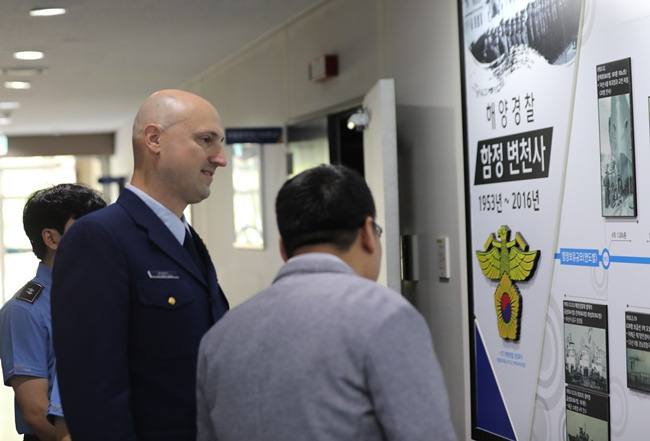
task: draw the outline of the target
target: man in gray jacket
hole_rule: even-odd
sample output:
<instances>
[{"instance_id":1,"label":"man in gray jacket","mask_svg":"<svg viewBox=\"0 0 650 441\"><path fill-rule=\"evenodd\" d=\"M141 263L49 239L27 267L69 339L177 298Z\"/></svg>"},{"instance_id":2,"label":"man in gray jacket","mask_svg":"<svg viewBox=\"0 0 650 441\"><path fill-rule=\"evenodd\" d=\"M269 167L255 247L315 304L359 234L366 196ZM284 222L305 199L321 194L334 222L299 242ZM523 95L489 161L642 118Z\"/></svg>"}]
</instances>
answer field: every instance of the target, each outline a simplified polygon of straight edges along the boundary
<instances>
[{"instance_id":1,"label":"man in gray jacket","mask_svg":"<svg viewBox=\"0 0 650 441\"><path fill-rule=\"evenodd\" d=\"M359 174L342 166L323 165L303 172L285 183L276 198L276 215L281 238L281 252L285 262L271 286L226 314L202 339L199 353L197 386L198 441L375 440L395 440L412 441L457 439L450 421L448 398L440 368L434 352L428 327L420 314L399 294L375 283L379 273L381 254L381 228L375 221L375 206L368 186Z\"/></svg>"}]
</instances>

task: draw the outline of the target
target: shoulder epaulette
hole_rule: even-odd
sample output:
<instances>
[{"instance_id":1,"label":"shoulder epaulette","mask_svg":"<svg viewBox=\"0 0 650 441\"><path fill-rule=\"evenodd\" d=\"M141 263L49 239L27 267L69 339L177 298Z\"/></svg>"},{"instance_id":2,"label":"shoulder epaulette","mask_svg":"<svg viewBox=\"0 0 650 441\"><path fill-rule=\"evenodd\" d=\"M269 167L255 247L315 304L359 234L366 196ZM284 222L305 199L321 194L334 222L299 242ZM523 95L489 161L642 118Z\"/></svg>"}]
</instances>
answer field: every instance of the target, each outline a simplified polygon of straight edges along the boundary
<instances>
[{"instance_id":1,"label":"shoulder epaulette","mask_svg":"<svg viewBox=\"0 0 650 441\"><path fill-rule=\"evenodd\" d=\"M43 290L43 286L37 283L30 281L21 289L16 298L27 302L32 303L37 299Z\"/></svg>"}]
</instances>

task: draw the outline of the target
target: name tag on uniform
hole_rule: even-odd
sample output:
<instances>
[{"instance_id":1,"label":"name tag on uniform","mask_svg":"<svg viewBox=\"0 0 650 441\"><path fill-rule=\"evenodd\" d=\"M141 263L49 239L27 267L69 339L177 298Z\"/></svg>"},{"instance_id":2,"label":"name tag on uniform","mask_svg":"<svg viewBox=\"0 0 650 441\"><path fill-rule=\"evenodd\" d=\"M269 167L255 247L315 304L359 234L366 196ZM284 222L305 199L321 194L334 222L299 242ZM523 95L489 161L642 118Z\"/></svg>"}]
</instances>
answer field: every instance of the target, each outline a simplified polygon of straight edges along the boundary
<instances>
[{"instance_id":1,"label":"name tag on uniform","mask_svg":"<svg viewBox=\"0 0 650 441\"><path fill-rule=\"evenodd\" d=\"M147 273L150 279L179 279L179 277L176 272L177 271L170 271L152 270L148 270Z\"/></svg>"}]
</instances>

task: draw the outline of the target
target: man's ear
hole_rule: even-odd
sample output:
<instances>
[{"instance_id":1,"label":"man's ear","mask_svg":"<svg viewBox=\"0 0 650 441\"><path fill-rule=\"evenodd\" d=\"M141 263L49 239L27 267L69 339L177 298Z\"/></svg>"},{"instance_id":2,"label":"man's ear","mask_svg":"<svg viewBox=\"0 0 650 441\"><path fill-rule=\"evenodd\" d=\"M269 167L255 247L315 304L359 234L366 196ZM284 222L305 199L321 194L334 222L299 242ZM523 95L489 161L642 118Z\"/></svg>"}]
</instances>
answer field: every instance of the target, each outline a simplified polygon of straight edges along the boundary
<instances>
[{"instance_id":1,"label":"man's ear","mask_svg":"<svg viewBox=\"0 0 650 441\"><path fill-rule=\"evenodd\" d=\"M279 242L280 252L282 257L285 262L288 260L288 256L283 242L282 237L279 238Z\"/></svg>"},{"instance_id":2,"label":"man's ear","mask_svg":"<svg viewBox=\"0 0 650 441\"><path fill-rule=\"evenodd\" d=\"M360 237L361 244L363 249L370 254L374 253L376 248L375 235L376 235L375 230L373 223L373 219L371 217L367 217L359 233Z\"/></svg>"},{"instance_id":3,"label":"man's ear","mask_svg":"<svg viewBox=\"0 0 650 441\"><path fill-rule=\"evenodd\" d=\"M158 154L160 153L160 136L162 131L162 127L157 124L150 124L145 127L143 131L144 143L146 147L151 153Z\"/></svg>"},{"instance_id":4,"label":"man's ear","mask_svg":"<svg viewBox=\"0 0 650 441\"><path fill-rule=\"evenodd\" d=\"M43 241L47 248L55 252L60 242L62 236L56 229L52 228L46 228L42 230L41 235Z\"/></svg>"}]
</instances>

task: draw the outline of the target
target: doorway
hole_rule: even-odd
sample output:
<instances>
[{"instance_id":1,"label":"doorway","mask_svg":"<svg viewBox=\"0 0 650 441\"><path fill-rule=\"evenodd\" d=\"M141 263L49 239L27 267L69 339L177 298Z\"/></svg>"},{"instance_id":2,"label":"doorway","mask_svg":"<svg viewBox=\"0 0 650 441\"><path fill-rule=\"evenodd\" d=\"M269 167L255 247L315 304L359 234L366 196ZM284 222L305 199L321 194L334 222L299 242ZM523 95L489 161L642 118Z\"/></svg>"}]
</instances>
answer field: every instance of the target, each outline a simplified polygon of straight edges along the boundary
<instances>
[{"instance_id":1,"label":"doorway","mask_svg":"<svg viewBox=\"0 0 650 441\"><path fill-rule=\"evenodd\" d=\"M338 112L313 118L290 125L287 131L288 152L287 159L287 167L289 178L305 170L321 164L342 164L357 171L364 177L363 135L361 131L347 129L347 123L349 116L356 112L357 107Z\"/></svg>"},{"instance_id":2,"label":"doorway","mask_svg":"<svg viewBox=\"0 0 650 441\"><path fill-rule=\"evenodd\" d=\"M354 108L337 113L328 115L327 119L328 125L328 135L329 143L330 163L335 164L342 164L359 172L361 176L365 176L364 163L364 155L363 132L359 129L349 129L347 126L349 117L358 110Z\"/></svg>"}]
</instances>

